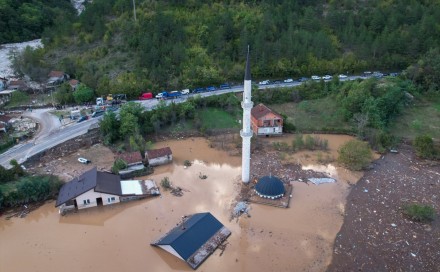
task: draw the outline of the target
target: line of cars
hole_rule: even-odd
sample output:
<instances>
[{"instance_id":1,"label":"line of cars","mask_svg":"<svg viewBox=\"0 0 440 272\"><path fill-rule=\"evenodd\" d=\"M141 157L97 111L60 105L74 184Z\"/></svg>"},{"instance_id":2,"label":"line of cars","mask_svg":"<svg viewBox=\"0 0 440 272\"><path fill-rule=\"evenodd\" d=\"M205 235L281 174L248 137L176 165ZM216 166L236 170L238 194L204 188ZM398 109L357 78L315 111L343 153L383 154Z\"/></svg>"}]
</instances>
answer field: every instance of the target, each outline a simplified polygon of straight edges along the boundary
<instances>
[{"instance_id":1,"label":"line of cars","mask_svg":"<svg viewBox=\"0 0 440 272\"><path fill-rule=\"evenodd\" d=\"M193 94L208 92L219 90L229 89L231 88L230 84L225 83L220 85L218 86L220 87L212 86L204 87L200 87L196 88L191 91L190 89L186 89L179 91L172 91L170 92L166 91L162 91L155 96L156 99L162 99L160 100L169 99L173 99L181 97L183 95L188 95L191 93L195 93ZM138 99L142 100L151 99L152 97L152 93L145 93Z\"/></svg>"}]
</instances>

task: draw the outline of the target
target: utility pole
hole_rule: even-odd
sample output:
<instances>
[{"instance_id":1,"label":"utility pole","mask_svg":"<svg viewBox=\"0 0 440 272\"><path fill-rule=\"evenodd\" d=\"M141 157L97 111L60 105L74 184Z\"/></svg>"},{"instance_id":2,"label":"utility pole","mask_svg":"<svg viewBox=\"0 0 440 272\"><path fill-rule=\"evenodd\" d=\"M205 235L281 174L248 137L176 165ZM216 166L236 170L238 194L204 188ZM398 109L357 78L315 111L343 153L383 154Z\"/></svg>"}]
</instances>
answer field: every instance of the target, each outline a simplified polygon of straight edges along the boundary
<instances>
[{"instance_id":1,"label":"utility pole","mask_svg":"<svg viewBox=\"0 0 440 272\"><path fill-rule=\"evenodd\" d=\"M135 0L132 0L133 4L133 7L134 19L136 22L136 11Z\"/></svg>"}]
</instances>

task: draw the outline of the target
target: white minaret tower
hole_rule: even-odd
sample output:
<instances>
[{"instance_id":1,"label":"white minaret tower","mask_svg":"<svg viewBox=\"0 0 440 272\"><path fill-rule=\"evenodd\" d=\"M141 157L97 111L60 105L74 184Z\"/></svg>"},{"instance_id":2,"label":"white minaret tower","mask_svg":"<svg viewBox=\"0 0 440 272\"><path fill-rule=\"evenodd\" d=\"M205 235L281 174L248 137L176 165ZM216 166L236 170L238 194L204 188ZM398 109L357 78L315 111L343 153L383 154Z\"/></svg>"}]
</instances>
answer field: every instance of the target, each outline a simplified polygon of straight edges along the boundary
<instances>
[{"instance_id":1,"label":"white minaret tower","mask_svg":"<svg viewBox=\"0 0 440 272\"><path fill-rule=\"evenodd\" d=\"M251 100L251 78L249 58L249 45L248 47L246 65L245 72L244 85L243 100L241 104L243 109L243 128L240 132L242 139L242 179L243 183L248 183L250 178L250 152L252 132L251 127L251 110L253 106L253 102Z\"/></svg>"}]
</instances>

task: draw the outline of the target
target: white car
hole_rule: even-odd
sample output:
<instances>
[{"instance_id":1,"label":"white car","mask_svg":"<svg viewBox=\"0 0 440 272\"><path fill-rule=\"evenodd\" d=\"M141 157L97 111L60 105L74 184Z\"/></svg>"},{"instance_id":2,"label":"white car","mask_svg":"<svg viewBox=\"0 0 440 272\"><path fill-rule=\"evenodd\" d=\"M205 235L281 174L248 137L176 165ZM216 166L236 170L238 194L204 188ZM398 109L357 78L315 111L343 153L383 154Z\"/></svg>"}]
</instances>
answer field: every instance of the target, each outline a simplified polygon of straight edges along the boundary
<instances>
[{"instance_id":1,"label":"white car","mask_svg":"<svg viewBox=\"0 0 440 272\"><path fill-rule=\"evenodd\" d=\"M292 83L293 81L293 79L289 78L290 79L286 79L285 78L284 83Z\"/></svg>"},{"instance_id":2,"label":"white car","mask_svg":"<svg viewBox=\"0 0 440 272\"><path fill-rule=\"evenodd\" d=\"M332 76L330 75L326 75L322 77L324 80L331 80L332 78Z\"/></svg>"},{"instance_id":3,"label":"white car","mask_svg":"<svg viewBox=\"0 0 440 272\"><path fill-rule=\"evenodd\" d=\"M183 89L185 90L181 90L181 94L184 95L186 95L190 93L190 90L188 89Z\"/></svg>"},{"instance_id":4,"label":"white car","mask_svg":"<svg viewBox=\"0 0 440 272\"><path fill-rule=\"evenodd\" d=\"M339 77L339 79L343 79L347 78L347 75L341 74L337 77Z\"/></svg>"},{"instance_id":5,"label":"white car","mask_svg":"<svg viewBox=\"0 0 440 272\"><path fill-rule=\"evenodd\" d=\"M269 80L266 80L259 82L259 85L268 85L269 84Z\"/></svg>"},{"instance_id":6,"label":"white car","mask_svg":"<svg viewBox=\"0 0 440 272\"><path fill-rule=\"evenodd\" d=\"M312 75L311 78L313 80L319 80L322 78L320 76Z\"/></svg>"}]
</instances>

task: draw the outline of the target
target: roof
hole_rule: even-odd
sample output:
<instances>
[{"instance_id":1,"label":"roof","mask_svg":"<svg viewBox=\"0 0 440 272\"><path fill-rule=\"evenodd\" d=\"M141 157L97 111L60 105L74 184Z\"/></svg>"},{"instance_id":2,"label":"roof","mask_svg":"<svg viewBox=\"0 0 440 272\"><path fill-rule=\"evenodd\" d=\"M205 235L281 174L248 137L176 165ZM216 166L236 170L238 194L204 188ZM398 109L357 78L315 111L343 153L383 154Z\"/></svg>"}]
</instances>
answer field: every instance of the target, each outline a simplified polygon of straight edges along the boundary
<instances>
[{"instance_id":1,"label":"roof","mask_svg":"<svg viewBox=\"0 0 440 272\"><path fill-rule=\"evenodd\" d=\"M182 259L187 261L195 269L202 261L208 257L207 251L211 250L214 251L216 247L222 243L230 234L230 231L225 228L222 223L217 220L212 214L207 212L208 213L199 213L191 215L175 227L152 245L159 246L170 246ZM213 240L215 240L215 246L213 246ZM214 237L221 239L210 239ZM209 245L205 247L204 245Z\"/></svg>"},{"instance_id":2,"label":"roof","mask_svg":"<svg viewBox=\"0 0 440 272\"><path fill-rule=\"evenodd\" d=\"M0 115L0 122L4 122L6 123L8 122L13 118L7 115Z\"/></svg>"},{"instance_id":3,"label":"roof","mask_svg":"<svg viewBox=\"0 0 440 272\"><path fill-rule=\"evenodd\" d=\"M97 183L95 189L96 192L98 192L116 195L120 195L122 194L121 185L121 180L119 175L116 175L111 173L103 172L99 172L98 170L97 175Z\"/></svg>"},{"instance_id":4,"label":"roof","mask_svg":"<svg viewBox=\"0 0 440 272\"><path fill-rule=\"evenodd\" d=\"M78 84L79 82L79 81L75 79L71 79L70 81L69 79L69 84L72 86L74 86Z\"/></svg>"},{"instance_id":5,"label":"roof","mask_svg":"<svg viewBox=\"0 0 440 272\"><path fill-rule=\"evenodd\" d=\"M117 195L121 195L120 176L104 172L99 172L95 167L87 171L63 185L59 192L58 197L56 203L56 207L61 205L74 198L92 189L98 192L113 194Z\"/></svg>"},{"instance_id":6,"label":"roof","mask_svg":"<svg viewBox=\"0 0 440 272\"><path fill-rule=\"evenodd\" d=\"M119 156L117 157L123 160L128 164L132 164L141 162L143 161L141 156L140 152L137 151L133 152L128 152L117 155Z\"/></svg>"},{"instance_id":7,"label":"roof","mask_svg":"<svg viewBox=\"0 0 440 272\"><path fill-rule=\"evenodd\" d=\"M151 150L146 151L146 155L148 159L153 159L169 155L172 155L172 151L171 151L170 147L165 147L163 148Z\"/></svg>"},{"instance_id":8,"label":"roof","mask_svg":"<svg viewBox=\"0 0 440 272\"><path fill-rule=\"evenodd\" d=\"M282 118L281 115L280 115L269 108L263 104L259 104L251 109L251 114L254 118L259 119L262 117L266 116L267 114L271 113L279 117L280 118Z\"/></svg>"},{"instance_id":9,"label":"roof","mask_svg":"<svg viewBox=\"0 0 440 272\"><path fill-rule=\"evenodd\" d=\"M97 171L96 167L95 167L80 175L80 176L76 177L62 186L59 192L58 197L56 203L56 207L61 205L70 200L92 189L96 186L96 181Z\"/></svg>"},{"instance_id":10,"label":"roof","mask_svg":"<svg viewBox=\"0 0 440 272\"><path fill-rule=\"evenodd\" d=\"M274 197L282 195L285 193L285 190L283 182L278 178L273 176L265 176L261 178L260 178L255 187L255 189L259 194L270 197Z\"/></svg>"},{"instance_id":11,"label":"roof","mask_svg":"<svg viewBox=\"0 0 440 272\"><path fill-rule=\"evenodd\" d=\"M65 73L61 71L58 71L55 70L51 71L48 75L49 78L57 77L57 78L61 77L65 77L64 76Z\"/></svg>"}]
</instances>

